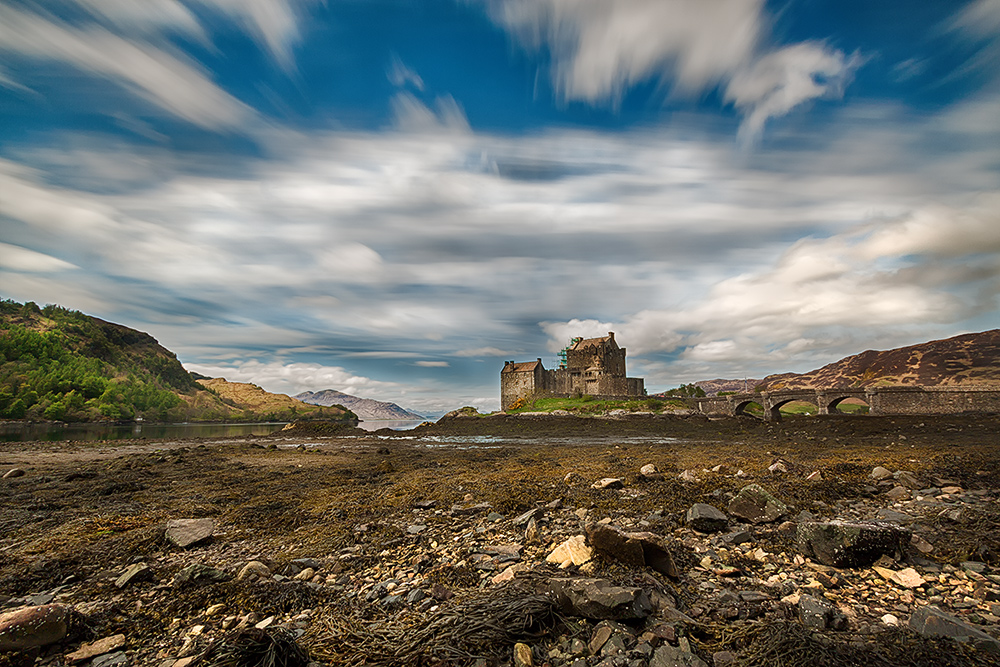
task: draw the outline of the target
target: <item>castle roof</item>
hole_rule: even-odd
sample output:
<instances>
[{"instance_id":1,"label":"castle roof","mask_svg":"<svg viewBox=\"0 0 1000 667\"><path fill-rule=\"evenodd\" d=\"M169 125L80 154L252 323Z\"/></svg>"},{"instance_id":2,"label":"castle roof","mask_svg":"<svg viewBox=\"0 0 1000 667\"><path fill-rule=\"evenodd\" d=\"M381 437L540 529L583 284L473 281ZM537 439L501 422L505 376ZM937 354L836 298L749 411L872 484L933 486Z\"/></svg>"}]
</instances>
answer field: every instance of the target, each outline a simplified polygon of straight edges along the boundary
<instances>
[{"instance_id":1,"label":"castle roof","mask_svg":"<svg viewBox=\"0 0 1000 667\"><path fill-rule=\"evenodd\" d=\"M571 348L575 350L581 350L596 347L600 347L609 342L615 347L617 347L613 333L609 332L608 336L586 339L581 340L575 343Z\"/></svg>"},{"instance_id":2,"label":"castle roof","mask_svg":"<svg viewBox=\"0 0 1000 667\"><path fill-rule=\"evenodd\" d=\"M513 362L506 364L502 372L533 372L536 368L542 366L540 359L535 361L527 362L519 362L515 363Z\"/></svg>"}]
</instances>

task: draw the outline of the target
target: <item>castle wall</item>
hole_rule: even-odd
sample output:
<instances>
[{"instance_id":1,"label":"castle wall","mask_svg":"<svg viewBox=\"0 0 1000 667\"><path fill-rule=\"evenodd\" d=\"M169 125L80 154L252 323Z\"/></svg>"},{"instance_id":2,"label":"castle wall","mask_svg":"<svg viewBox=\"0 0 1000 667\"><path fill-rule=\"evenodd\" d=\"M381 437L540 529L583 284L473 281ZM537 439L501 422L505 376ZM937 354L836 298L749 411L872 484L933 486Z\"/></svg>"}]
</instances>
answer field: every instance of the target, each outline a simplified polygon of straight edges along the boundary
<instances>
[{"instance_id":1,"label":"castle wall","mask_svg":"<svg viewBox=\"0 0 1000 667\"><path fill-rule=\"evenodd\" d=\"M532 371L523 371L515 372L505 371L501 373L501 409L505 410L519 398L532 396L539 391L545 391L545 374L552 371L546 371L539 365Z\"/></svg>"},{"instance_id":2,"label":"castle wall","mask_svg":"<svg viewBox=\"0 0 1000 667\"><path fill-rule=\"evenodd\" d=\"M630 396L645 396L644 378L626 378L627 384L627 394Z\"/></svg>"},{"instance_id":3,"label":"castle wall","mask_svg":"<svg viewBox=\"0 0 1000 667\"><path fill-rule=\"evenodd\" d=\"M547 370L542 367L540 358L530 371L527 363L508 362L501 373L501 409L505 410L519 398L539 395L562 396L585 395L620 398L645 396L643 378L626 378L626 350L617 346L612 333L607 338L583 341L574 338L574 345L567 350L566 368Z\"/></svg>"}]
</instances>

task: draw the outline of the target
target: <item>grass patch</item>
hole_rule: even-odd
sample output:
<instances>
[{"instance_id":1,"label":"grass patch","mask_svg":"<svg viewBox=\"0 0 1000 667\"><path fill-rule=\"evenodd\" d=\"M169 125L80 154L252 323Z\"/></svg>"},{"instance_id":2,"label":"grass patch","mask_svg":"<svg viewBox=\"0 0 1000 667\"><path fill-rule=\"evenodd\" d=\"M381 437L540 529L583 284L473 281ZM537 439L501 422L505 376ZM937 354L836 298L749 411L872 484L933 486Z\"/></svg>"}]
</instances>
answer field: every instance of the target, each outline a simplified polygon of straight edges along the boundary
<instances>
[{"instance_id":1,"label":"grass patch","mask_svg":"<svg viewBox=\"0 0 1000 667\"><path fill-rule=\"evenodd\" d=\"M525 412L550 412L558 410L562 410L577 414L598 414L614 410L626 410L632 412L649 412L660 413L686 409L690 407L686 402L676 399L641 398L620 400L604 400L585 395L577 398L553 397L541 397L531 400L526 400L520 405L507 410L508 414L517 414Z\"/></svg>"}]
</instances>

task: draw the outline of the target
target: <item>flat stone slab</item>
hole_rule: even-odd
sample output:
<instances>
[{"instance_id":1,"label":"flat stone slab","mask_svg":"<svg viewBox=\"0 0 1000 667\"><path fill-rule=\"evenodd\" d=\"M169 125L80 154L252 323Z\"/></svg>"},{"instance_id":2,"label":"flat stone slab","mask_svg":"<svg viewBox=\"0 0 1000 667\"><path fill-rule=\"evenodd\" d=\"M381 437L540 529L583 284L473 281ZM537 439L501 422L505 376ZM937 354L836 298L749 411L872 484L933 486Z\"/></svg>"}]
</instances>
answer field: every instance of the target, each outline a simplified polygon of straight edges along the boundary
<instances>
[{"instance_id":1,"label":"flat stone slab","mask_svg":"<svg viewBox=\"0 0 1000 667\"><path fill-rule=\"evenodd\" d=\"M685 519L686 524L694 530L705 533L711 533L723 531L728 527L728 517L718 509L711 505L704 503L696 503L686 512Z\"/></svg>"},{"instance_id":2,"label":"flat stone slab","mask_svg":"<svg viewBox=\"0 0 1000 667\"><path fill-rule=\"evenodd\" d=\"M146 563L137 563L129 567L115 582L116 588L122 588L130 583L147 580L152 577L152 572Z\"/></svg>"},{"instance_id":3,"label":"flat stone slab","mask_svg":"<svg viewBox=\"0 0 1000 667\"><path fill-rule=\"evenodd\" d=\"M969 642L986 651L1000 655L1000 641L965 622L933 606L925 606L917 609L911 614L908 623L909 627L920 634L927 636L938 636L949 637L962 642Z\"/></svg>"},{"instance_id":4,"label":"flat stone slab","mask_svg":"<svg viewBox=\"0 0 1000 667\"><path fill-rule=\"evenodd\" d=\"M126 638L124 634L119 634L101 639L94 642L85 644L75 651L66 655L65 658L71 664L88 660L100 655L108 653L124 646Z\"/></svg>"},{"instance_id":5,"label":"flat stone slab","mask_svg":"<svg viewBox=\"0 0 1000 667\"><path fill-rule=\"evenodd\" d=\"M211 537L215 530L215 521L209 517L200 519L176 519L168 521L166 527L166 537L170 542L179 547L184 548L198 543Z\"/></svg>"}]
</instances>

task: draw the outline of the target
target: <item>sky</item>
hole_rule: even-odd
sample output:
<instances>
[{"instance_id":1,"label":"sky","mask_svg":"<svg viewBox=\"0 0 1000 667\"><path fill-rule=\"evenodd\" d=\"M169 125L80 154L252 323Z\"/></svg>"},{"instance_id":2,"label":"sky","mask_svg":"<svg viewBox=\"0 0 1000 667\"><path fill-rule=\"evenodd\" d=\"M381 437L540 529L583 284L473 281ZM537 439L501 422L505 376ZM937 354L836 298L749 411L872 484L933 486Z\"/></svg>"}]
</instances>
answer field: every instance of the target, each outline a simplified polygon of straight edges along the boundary
<instances>
[{"instance_id":1,"label":"sky","mask_svg":"<svg viewBox=\"0 0 1000 667\"><path fill-rule=\"evenodd\" d=\"M628 353L628 375L644 377L650 393L693 381L807 371L867 349L886 349L1000 326L1000 0L0 0L0 297L68 307L151 333L191 370L290 394L331 388L433 414L465 405L496 410L503 361L542 358L548 368L571 337L615 334Z\"/></svg>"}]
</instances>

